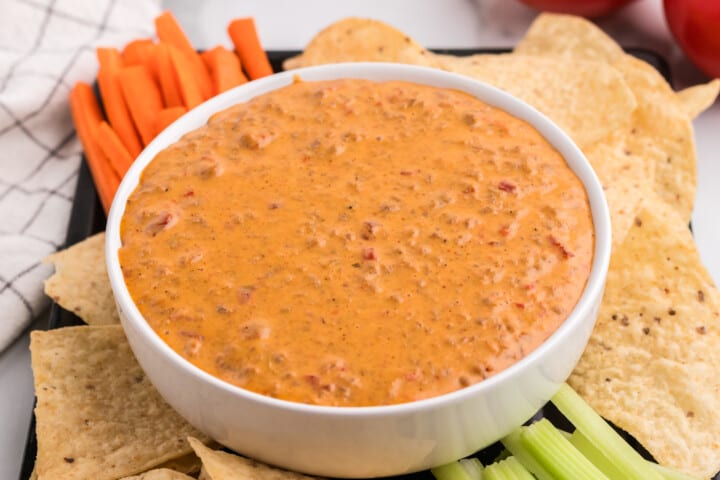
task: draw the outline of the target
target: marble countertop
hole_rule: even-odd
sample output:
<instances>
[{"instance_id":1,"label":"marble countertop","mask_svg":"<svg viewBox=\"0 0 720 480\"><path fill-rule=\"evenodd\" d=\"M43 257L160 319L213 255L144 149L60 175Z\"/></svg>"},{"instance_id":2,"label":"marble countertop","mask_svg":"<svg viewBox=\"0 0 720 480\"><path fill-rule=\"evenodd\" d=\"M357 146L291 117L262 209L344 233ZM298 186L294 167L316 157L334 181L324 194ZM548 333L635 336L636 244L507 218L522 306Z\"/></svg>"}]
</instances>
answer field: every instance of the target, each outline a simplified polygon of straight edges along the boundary
<instances>
[{"instance_id":1,"label":"marble countertop","mask_svg":"<svg viewBox=\"0 0 720 480\"><path fill-rule=\"evenodd\" d=\"M192 0L164 0L164 6L174 11L196 47L205 48L218 44L230 45L224 29L229 19L240 16L255 16L263 45L268 49L300 49L323 27L345 16L365 16L383 20L406 32L423 45L434 48L511 47L521 38L537 12L513 0L249 0L239 2L227 0L211 0L203 2ZM19 474L33 400L27 333L0 356L0 479L15 480ZM720 152L720 101L694 121L698 156L698 189L693 220L693 230L702 257L716 282L720 282L720 230L716 206L720 204L720 161L716 160ZM671 38L663 17L661 0L638 0L627 7L598 21L599 25L622 45L647 48L664 56L671 65L674 87L680 88L707 80L682 54ZM43 317L36 321L34 327L41 326L47 320Z\"/></svg>"}]
</instances>

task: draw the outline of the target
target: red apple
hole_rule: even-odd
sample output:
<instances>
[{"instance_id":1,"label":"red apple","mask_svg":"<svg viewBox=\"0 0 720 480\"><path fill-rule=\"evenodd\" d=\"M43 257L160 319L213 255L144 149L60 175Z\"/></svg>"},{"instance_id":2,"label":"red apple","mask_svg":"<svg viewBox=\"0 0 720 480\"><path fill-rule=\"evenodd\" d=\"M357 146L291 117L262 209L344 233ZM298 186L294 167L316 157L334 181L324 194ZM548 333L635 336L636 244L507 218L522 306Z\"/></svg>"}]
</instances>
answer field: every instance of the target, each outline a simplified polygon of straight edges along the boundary
<instances>
[{"instance_id":1,"label":"red apple","mask_svg":"<svg viewBox=\"0 0 720 480\"><path fill-rule=\"evenodd\" d=\"M672 33L679 45L696 66L711 77L720 77L720 0L664 0L665 17Z\"/></svg>"}]
</instances>

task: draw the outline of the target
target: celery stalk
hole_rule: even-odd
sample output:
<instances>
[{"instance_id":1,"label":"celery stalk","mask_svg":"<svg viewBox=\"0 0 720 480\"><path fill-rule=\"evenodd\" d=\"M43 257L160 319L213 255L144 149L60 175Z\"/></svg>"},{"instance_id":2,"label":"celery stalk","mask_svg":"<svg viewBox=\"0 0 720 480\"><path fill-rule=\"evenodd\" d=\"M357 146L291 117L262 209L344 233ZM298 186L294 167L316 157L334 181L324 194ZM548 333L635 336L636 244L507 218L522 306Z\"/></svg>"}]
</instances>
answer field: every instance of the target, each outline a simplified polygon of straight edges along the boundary
<instances>
[{"instance_id":1,"label":"celery stalk","mask_svg":"<svg viewBox=\"0 0 720 480\"><path fill-rule=\"evenodd\" d=\"M665 467L655 463L649 462L652 468L661 474L665 480L700 480L696 477L694 477L679 471Z\"/></svg>"},{"instance_id":2,"label":"celery stalk","mask_svg":"<svg viewBox=\"0 0 720 480\"><path fill-rule=\"evenodd\" d=\"M526 469L523 466L513 455L504 460L508 468L513 474L513 480L534 480L534 478L530 472Z\"/></svg>"},{"instance_id":3,"label":"celery stalk","mask_svg":"<svg viewBox=\"0 0 720 480\"><path fill-rule=\"evenodd\" d=\"M611 462L580 432L577 429L571 436L570 440L573 445L607 475L610 479L620 479L624 478L615 465ZM662 466L650 461L646 461L648 465L661 474L665 480L698 480L697 478L675 470Z\"/></svg>"},{"instance_id":4,"label":"celery stalk","mask_svg":"<svg viewBox=\"0 0 720 480\"><path fill-rule=\"evenodd\" d=\"M557 480L609 480L604 474L586 458L545 418L533 424L523 431L520 438L521 444L525 446L530 453L541 466Z\"/></svg>"},{"instance_id":5,"label":"celery stalk","mask_svg":"<svg viewBox=\"0 0 720 480\"><path fill-rule=\"evenodd\" d=\"M535 459L522 443L520 439L522 434L527 427L519 427L501 440L502 443L509 452L529 471L536 476L538 480L555 480L555 478L546 471Z\"/></svg>"},{"instance_id":6,"label":"celery stalk","mask_svg":"<svg viewBox=\"0 0 720 480\"><path fill-rule=\"evenodd\" d=\"M663 476L653 468L629 445L589 405L567 384L563 384L560 389L551 400L560 411L597 449L602 455L609 459L621 474L623 480L663 480Z\"/></svg>"},{"instance_id":7,"label":"celery stalk","mask_svg":"<svg viewBox=\"0 0 720 480\"><path fill-rule=\"evenodd\" d=\"M431 469L431 472L437 480L473 480L464 467L458 462L456 461Z\"/></svg>"},{"instance_id":8,"label":"celery stalk","mask_svg":"<svg viewBox=\"0 0 720 480\"><path fill-rule=\"evenodd\" d=\"M508 473L503 461L499 462L496 462L487 466L485 470L485 480L512 480Z\"/></svg>"},{"instance_id":9,"label":"celery stalk","mask_svg":"<svg viewBox=\"0 0 720 480\"><path fill-rule=\"evenodd\" d=\"M482 463L476 458L467 458L459 461L468 474L472 480L483 480L483 471L484 469Z\"/></svg>"},{"instance_id":10,"label":"celery stalk","mask_svg":"<svg viewBox=\"0 0 720 480\"><path fill-rule=\"evenodd\" d=\"M596 466L609 478L614 480L623 478L622 474L615 465L604 456L578 429L570 436L570 442L587 458Z\"/></svg>"},{"instance_id":11,"label":"celery stalk","mask_svg":"<svg viewBox=\"0 0 720 480\"><path fill-rule=\"evenodd\" d=\"M534 480L535 477L526 469L523 466L514 456L510 456L505 459L487 466L485 472L485 480Z\"/></svg>"},{"instance_id":12,"label":"celery stalk","mask_svg":"<svg viewBox=\"0 0 720 480\"><path fill-rule=\"evenodd\" d=\"M495 462L485 467L485 480L509 480L502 471L502 468L498 462Z\"/></svg>"},{"instance_id":13,"label":"celery stalk","mask_svg":"<svg viewBox=\"0 0 720 480\"><path fill-rule=\"evenodd\" d=\"M509 480L505 474L503 470L503 465L502 467L498 461L494 463L489 465L485 468L484 473L484 480Z\"/></svg>"}]
</instances>

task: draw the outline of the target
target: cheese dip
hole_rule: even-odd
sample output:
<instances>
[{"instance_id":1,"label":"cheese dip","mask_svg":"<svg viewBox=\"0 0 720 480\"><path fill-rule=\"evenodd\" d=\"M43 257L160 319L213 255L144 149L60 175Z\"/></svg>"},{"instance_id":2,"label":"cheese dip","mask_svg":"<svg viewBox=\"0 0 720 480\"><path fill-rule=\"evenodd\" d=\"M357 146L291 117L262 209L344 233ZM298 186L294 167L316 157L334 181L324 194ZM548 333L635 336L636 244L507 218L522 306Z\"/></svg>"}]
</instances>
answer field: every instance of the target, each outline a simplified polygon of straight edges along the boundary
<instances>
[{"instance_id":1,"label":"cheese dip","mask_svg":"<svg viewBox=\"0 0 720 480\"><path fill-rule=\"evenodd\" d=\"M558 328L579 300L590 272L595 242L591 214L584 186L559 154L531 125L462 92L396 81L380 83L347 79L318 82L299 81L217 114L205 125L158 154L143 172L139 184L127 202L121 228L120 262L128 289L144 318L167 344L193 364L224 381L261 394L302 403L339 406L391 405L436 396L469 386L499 372L534 350Z\"/></svg>"}]
</instances>

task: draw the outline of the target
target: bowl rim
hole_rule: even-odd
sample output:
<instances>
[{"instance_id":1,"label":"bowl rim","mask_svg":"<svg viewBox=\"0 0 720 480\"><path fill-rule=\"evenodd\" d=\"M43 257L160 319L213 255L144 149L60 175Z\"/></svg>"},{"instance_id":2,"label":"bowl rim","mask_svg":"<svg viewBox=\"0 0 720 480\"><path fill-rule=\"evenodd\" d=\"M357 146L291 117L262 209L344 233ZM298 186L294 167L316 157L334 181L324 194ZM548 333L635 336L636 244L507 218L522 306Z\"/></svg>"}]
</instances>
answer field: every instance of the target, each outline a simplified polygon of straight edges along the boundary
<instances>
[{"instance_id":1,"label":"bowl rim","mask_svg":"<svg viewBox=\"0 0 720 480\"><path fill-rule=\"evenodd\" d=\"M355 62L314 66L279 73L241 85L210 99L182 116L160 134L142 151L126 174L117 191L107 218L105 252L107 270L115 300L126 316L122 323L130 322L156 351L187 374L241 399L304 414L330 416L379 416L416 413L462 402L468 398L492 391L496 385L510 380L561 344L592 311L595 301L602 295L610 258L611 242L611 226L608 208L601 184L586 157L565 132L550 119L530 105L506 92L483 82L457 74L422 66L375 62ZM158 152L175 142L184 134L204 125L212 114L236 104L290 84L298 77L305 81L357 78L378 81L397 80L463 91L530 124L560 153L582 183L588 197L594 231L594 255L590 273L580 298L570 313L558 328L533 351L497 374L467 387L433 397L400 404L364 406L332 406L301 403L263 395L226 382L197 367L166 344L144 318L132 299L125 284L118 256L120 245L120 225L128 198L137 186L141 173Z\"/></svg>"}]
</instances>

